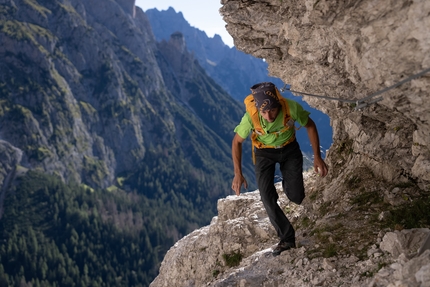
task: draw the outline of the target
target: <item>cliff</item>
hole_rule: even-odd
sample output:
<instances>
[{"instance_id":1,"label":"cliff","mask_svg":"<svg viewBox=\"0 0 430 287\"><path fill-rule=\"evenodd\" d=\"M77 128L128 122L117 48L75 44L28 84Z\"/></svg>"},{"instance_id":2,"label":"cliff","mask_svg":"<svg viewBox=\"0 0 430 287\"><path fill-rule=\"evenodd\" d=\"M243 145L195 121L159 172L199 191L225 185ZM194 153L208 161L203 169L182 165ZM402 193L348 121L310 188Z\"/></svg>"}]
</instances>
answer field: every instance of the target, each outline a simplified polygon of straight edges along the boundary
<instances>
[{"instance_id":1,"label":"cliff","mask_svg":"<svg viewBox=\"0 0 430 287\"><path fill-rule=\"evenodd\" d=\"M145 13L134 5L134 0L0 0L0 285L69 286L65 281L78 283L82 286L90 286L90 281L106 285L133 286L149 285L157 273L161 259L173 243L198 227L207 224L216 213L216 200L230 194L231 164L230 146L233 128L243 115L243 107L209 76L187 49L182 35L178 34L160 43L156 41ZM244 171L252 178L252 161L248 155ZM67 257L68 267L55 262ZM80 252L76 252L78 241L70 238L79 238Z\"/></svg>"},{"instance_id":2,"label":"cliff","mask_svg":"<svg viewBox=\"0 0 430 287\"><path fill-rule=\"evenodd\" d=\"M365 98L430 67L428 30L430 19L428 15L429 3L425 1L381 1L377 3L370 1L348 1L341 4L334 1L262 1L223 1L222 13L229 32L234 38L236 48L267 61L271 74L290 84L292 90L355 101ZM382 100L358 110L354 109L354 104L305 96L307 102L327 113L331 118L334 135L332 151L342 143L351 140L354 155L351 162L341 166L368 166L377 175L389 181L416 181L424 190L428 189L430 180L430 155L429 151L430 133L430 116L429 73L381 94ZM331 157L330 163L333 170L339 163L333 162ZM331 172L331 178L340 176L337 172Z\"/></svg>"},{"instance_id":3,"label":"cliff","mask_svg":"<svg viewBox=\"0 0 430 287\"><path fill-rule=\"evenodd\" d=\"M119 177L131 177L138 167L148 162L153 154L175 154L199 170L207 169L210 178L216 178L219 172L213 159L223 166L230 161L229 148L231 133L242 114L242 107L208 76L188 50L177 46L175 41L168 41L162 45L157 45L147 18L141 9L136 9L132 0L108 1L99 7L101 1L53 1L48 3L16 0L1 2L0 21L1 59L0 68L0 139L23 152L18 164L31 169L40 169L50 174L56 174L66 182L77 182L93 188L106 188L117 185ZM4 163L0 174L8 174L17 162ZM226 105L229 109L221 109L218 101ZM201 140L190 144L194 136ZM225 193L222 187L213 193ZM199 150L208 148L212 149L210 153ZM248 160L248 171L253 167Z\"/></svg>"},{"instance_id":4,"label":"cliff","mask_svg":"<svg viewBox=\"0 0 430 287\"><path fill-rule=\"evenodd\" d=\"M329 175L323 179L307 175L307 196L302 206L296 206L281 197L281 204L296 226L299 248L284 253L278 258L272 258L268 250L277 242L259 201L258 192L224 199L218 202L218 213L209 226L196 231L179 241L167 254L160 269L160 274L150 286L168 286L174 283L180 286L426 286L429 282L430 251L419 250L429 233L430 145L430 73L418 74L430 67L430 36L428 32L430 5L429 1L307 1L303 0L287 1L246 1L222 0L221 12L238 49L268 62L270 74L291 85L291 90L314 95L302 97L311 105L330 115L333 131L333 144L328 153Z\"/></svg>"}]
</instances>

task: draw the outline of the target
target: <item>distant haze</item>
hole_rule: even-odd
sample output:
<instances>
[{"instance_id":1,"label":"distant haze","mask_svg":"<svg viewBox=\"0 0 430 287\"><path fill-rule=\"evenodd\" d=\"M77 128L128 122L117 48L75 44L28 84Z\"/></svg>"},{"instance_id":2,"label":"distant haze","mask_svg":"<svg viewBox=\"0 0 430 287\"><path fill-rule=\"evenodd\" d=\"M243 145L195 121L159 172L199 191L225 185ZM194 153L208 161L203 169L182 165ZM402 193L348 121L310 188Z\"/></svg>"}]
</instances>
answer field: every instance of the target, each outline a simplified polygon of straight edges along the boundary
<instances>
[{"instance_id":1,"label":"distant haze","mask_svg":"<svg viewBox=\"0 0 430 287\"><path fill-rule=\"evenodd\" d=\"M203 1L187 0L183 0L179 1L175 0L136 0L135 4L145 11L149 9L155 8L160 11L166 10L170 7L174 8L176 12L181 12L190 25L203 31L210 37L212 37L216 34L220 35L224 43L230 47L234 46L233 40L229 33L225 29L226 24L223 20L219 12L221 5L219 0L207 0Z\"/></svg>"}]
</instances>

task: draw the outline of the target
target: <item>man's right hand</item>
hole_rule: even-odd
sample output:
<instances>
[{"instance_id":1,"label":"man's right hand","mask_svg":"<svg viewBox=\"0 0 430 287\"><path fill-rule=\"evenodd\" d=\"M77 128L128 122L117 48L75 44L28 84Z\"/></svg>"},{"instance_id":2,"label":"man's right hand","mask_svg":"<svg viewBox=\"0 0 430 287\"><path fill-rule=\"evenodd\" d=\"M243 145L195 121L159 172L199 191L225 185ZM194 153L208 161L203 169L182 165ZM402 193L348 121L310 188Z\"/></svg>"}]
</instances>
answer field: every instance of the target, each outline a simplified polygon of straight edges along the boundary
<instances>
[{"instance_id":1,"label":"man's right hand","mask_svg":"<svg viewBox=\"0 0 430 287\"><path fill-rule=\"evenodd\" d=\"M238 197L239 197L242 183L247 190L248 186L246 179L242 176L244 175L235 175L232 182L232 188L235 192Z\"/></svg>"},{"instance_id":2,"label":"man's right hand","mask_svg":"<svg viewBox=\"0 0 430 287\"><path fill-rule=\"evenodd\" d=\"M240 194L240 191L243 183L245 188L249 187L248 186L246 181L242 174L241 157L242 159L242 143L246 140L242 138L236 133L233 139L232 144L232 155L234 170L234 178L232 182L232 188L235 192L237 196Z\"/></svg>"}]
</instances>

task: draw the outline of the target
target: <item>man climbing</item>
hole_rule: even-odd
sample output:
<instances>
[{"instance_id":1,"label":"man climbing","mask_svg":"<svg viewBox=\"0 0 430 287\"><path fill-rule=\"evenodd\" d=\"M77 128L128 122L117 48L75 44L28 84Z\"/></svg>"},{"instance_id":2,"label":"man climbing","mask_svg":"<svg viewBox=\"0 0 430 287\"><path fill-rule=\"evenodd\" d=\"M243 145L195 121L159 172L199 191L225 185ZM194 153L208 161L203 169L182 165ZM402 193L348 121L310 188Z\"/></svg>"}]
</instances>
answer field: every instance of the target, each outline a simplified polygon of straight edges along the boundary
<instances>
[{"instance_id":1,"label":"man climbing","mask_svg":"<svg viewBox=\"0 0 430 287\"><path fill-rule=\"evenodd\" d=\"M242 185L247 189L247 182L242 173L242 144L251 132L252 148L257 183L262 201L269 218L281 240L271 253L276 256L291 248L295 248L295 230L278 204L278 195L274 185L275 167L278 162L283 179L282 184L283 190L289 199L299 205L305 198L303 178L303 156L295 136L295 120L301 126L305 126L313 150L314 158L314 169L323 177L327 175L328 168L321 156L319 146L319 138L315 122L309 117L310 113L306 111L295 101L283 98L274 84L269 82L262 82L251 87L252 94L245 98L246 112L240 123L235 129L236 133L232 142L232 155L234 167L234 178L232 182L232 188L238 196Z\"/></svg>"}]
</instances>

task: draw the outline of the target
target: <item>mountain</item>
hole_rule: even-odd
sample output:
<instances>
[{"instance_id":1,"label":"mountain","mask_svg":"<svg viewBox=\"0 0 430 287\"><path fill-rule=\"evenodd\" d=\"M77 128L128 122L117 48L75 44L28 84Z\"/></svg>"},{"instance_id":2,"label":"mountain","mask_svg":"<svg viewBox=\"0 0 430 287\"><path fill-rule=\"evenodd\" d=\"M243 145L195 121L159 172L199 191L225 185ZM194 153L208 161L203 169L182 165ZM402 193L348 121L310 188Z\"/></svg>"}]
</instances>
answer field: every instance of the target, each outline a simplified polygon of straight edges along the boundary
<instances>
[{"instance_id":1,"label":"mountain","mask_svg":"<svg viewBox=\"0 0 430 287\"><path fill-rule=\"evenodd\" d=\"M267 63L263 60L238 50L234 47L231 48L224 44L219 35L209 38L205 32L191 26L186 20L181 12L177 12L171 7L166 10L150 9L145 12L147 15L152 27L154 35L158 41L168 40L173 33L178 32L183 33L187 48L191 51L209 76L212 78L235 99L241 103L244 111L243 101L250 92L250 87L258 82L271 81L281 89L285 86L284 82L278 78L269 76L268 67ZM316 108L312 107L300 97L294 95L287 90L282 93L284 97L289 98L298 102L307 110L311 112L312 119L316 122L320 135L320 141L321 149L324 156L326 151L332 145L332 130L329 117L321 111ZM303 152L305 156L305 170L313 165L312 154L312 149L307 134L304 129L297 132L297 136ZM289 84L285 87L289 88Z\"/></svg>"},{"instance_id":2,"label":"mountain","mask_svg":"<svg viewBox=\"0 0 430 287\"><path fill-rule=\"evenodd\" d=\"M166 41L157 42L144 12L129 0L81 0L61 1L11 0L0 2L0 196L0 285L73 286L147 286L158 271L158 265L165 253L176 241L196 228L208 223L216 212L216 200L231 193L232 166L230 146L234 127L242 115L242 106L208 75L185 46L184 36L175 33ZM248 179L254 177L249 147L245 150L244 171Z\"/></svg>"},{"instance_id":3,"label":"mountain","mask_svg":"<svg viewBox=\"0 0 430 287\"><path fill-rule=\"evenodd\" d=\"M231 48L224 44L220 36L216 35L212 38L208 37L205 32L191 26L186 20L181 12L177 12L171 7L166 10L162 11L155 9L150 9L145 12L150 22L155 37L157 41L168 40L171 34L177 32L181 32L184 36L187 47L194 55L206 72L234 98L242 101L245 95L250 93L250 87L256 83L267 80L273 81L280 86L282 82L278 78L268 77L267 64L261 60L237 50L234 46Z\"/></svg>"}]
</instances>

